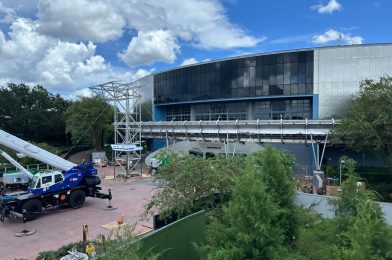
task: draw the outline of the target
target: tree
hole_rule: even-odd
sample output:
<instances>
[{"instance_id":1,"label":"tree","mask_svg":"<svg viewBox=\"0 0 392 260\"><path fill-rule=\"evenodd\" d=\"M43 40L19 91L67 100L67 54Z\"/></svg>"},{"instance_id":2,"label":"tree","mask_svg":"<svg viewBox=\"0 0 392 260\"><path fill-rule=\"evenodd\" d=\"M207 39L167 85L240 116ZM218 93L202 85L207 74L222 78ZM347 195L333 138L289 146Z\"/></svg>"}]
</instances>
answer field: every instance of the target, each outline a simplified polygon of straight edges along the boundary
<instances>
[{"instance_id":1,"label":"tree","mask_svg":"<svg viewBox=\"0 0 392 260\"><path fill-rule=\"evenodd\" d=\"M160 167L157 177L161 189L154 195L152 199L146 206L146 213L150 213L158 211L161 217L168 217L173 214L182 217L199 210L212 208L216 207L228 198L231 194L236 178L243 172L243 159L239 157L230 157L227 159L220 156L209 159L188 155L165 154L169 157L168 164Z\"/></svg>"},{"instance_id":2,"label":"tree","mask_svg":"<svg viewBox=\"0 0 392 260\"><path fill-rule=\"evenodd\" d=\"M350 103L348 114L342 120L341 124L336 127L333 132L333 143L344 143L350 148L356 151L367 152L374 152L386 156L388 163L392 165L392 130L392 105L392 77L383 77L378 81L366 80L361 83L359 92Z\"/></svg>"},{"instance_id":3,"label":"tree","mask_svg":"<svg viewBox=\"0 0 392 260\"><path fill-rule=\"evenodd\" d=\"M284 231L278 223L282 210L276 202L273 196L266 185L257 173L253 172L247 172L239 178L234 188L233 196L227 206L223 208L223 215L221 219L215 219L209 226L207 230L207 241L206 245L207 259L279 259L283 252Z\"/></svg>"},{"instance_id":4,"label":"tree","mask_svg":"<svg viewBox=\"0 0 392 260\"><path fill-rule=\"evenodd\" d=\"M375 196L374 192L358 187L357 184L359 177L350 169L348 178L344 181L340 197L331 201L335 208L335 213L336 217L333 219L324 219L319 216L315 217L308 213L306 217L302 217L303 221L302 226L299 233L297 245L298 251L309 259L392 259L392 228L386 224L383 214L379 205L375 200Z\"/></svg>"},{"instance_id":5,"label":"tree","mask_svg":"<svg viewBox=\"0 0 392 260\"><path fill-rule=\"evenodd\" d=\"M0 88L0 128L20 137L31 141L40 142L65 143L65 122L64 113L71 102L64 100L61 96L50 94L46 89L39 85L33 87L23 84L17 84L9 83L6 87Z\"/></svg>"},{"instance_id":6,"label":"tree","mask_svg":"<svg viewBox=\"0 0 392 260\"><path fill-rule=\"evenodd\" d=\"M209 259L297 259L299 256L289 250L297 233L298 219L297 209L294 203L294 185L292 181L291 170L293 159L290 155L275 149L269 146L261 152L257 152L249 156L246 160L244 173L236 180L232 197L226 206L224 206L221 214L215 214L207 228L207 241L203 249Z\"/></svg>"},{"instance_id":7,"label":"tree","mask_svg":"<svg viewBox=\"0 0 392 260\"><path fill-rule=\"evenodd\" d=\"M66 112L66 131L72 135L73 143L81 139L93 144L95 149L98 150L102 149L103 145L102 141L104 129L113 122L113 108L107 103L101 99L96 97L82 97L71 105Z\"/></svg>"},{"instance_id":8,"label":"tree","mask_svg":"<svg viewBox=\"0 0 392 260\"><path fill-rule=\"evenodd\" d=\"M246 165L247 172L256 172L266 185L268 192L273 195L275 201L281 209L279 217L279 224L284 231L286 243L290 243L296 235L298 222L297 212L297 208L294 203L295 193L295 186L292 178L293 176L292 168L294 164L294 158L289 154L280 150L272 148L271 146L268 146L262 151L254 153L247 158Z\"/></svg>"}]
</instances>

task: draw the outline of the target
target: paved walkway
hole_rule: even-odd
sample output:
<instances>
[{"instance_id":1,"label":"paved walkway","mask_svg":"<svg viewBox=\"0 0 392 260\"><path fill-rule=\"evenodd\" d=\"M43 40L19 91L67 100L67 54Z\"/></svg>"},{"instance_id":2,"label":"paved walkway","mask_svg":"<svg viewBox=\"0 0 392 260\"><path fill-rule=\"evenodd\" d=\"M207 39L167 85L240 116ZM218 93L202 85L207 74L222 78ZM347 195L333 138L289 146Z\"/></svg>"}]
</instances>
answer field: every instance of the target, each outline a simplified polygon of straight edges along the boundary
<instances>
[{"instance_id":1,"label":"paved walkway","mask_svg":"<svg viewBox=\"0 0 392 260\"><path fill-rule=\"evenodd\" d=\"M112 205L118 208L111 211L104 210L109 201L93 198L87 198L84 206L78 209L67 209L62 212L57 211L44 214L37 219L28 223L27 228L38 230L34 235L26 237L16 237L14 234L24 229L24 224L13 222L7 218L4 223L0 223L0 259L5 260L18 258L33 259L42 251L53 250L69 243L78 241L82 239L82 228L83 224L89 224L89 239L94 239L100 234L106 235L110 232L100 226L115 221L124 211L125 215L124 222L132 224L139 220L144 210L144 206L152 196L154 192L154 184L151 178L145 178L141 179L137 178L130 179L126 182L122 181L105 180L101 178L103 191L106 192L110 187L113 195ZM151 222L139 221L136 228L136 232L146 229L143 225L152 226ZM103 168L98 170L101 177L103 171L108 175L113 172L112 168Z\"/></svg>"}]
</instances>

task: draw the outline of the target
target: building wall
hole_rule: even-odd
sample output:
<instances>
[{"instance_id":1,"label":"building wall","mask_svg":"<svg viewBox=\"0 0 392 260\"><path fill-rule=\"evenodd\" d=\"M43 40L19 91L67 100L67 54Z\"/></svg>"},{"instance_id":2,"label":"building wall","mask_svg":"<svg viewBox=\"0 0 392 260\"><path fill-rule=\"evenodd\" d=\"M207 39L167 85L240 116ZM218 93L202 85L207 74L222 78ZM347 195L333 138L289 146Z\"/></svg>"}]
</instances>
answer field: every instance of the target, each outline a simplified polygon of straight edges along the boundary
<instances>
[{"instance_id":1,"label":"building wall","mask_svg":"<svg viewBox=\"0 0 392 260\"><path fill-rule=\"evenodd\" d=\"M244 120L259 119L263 120L274 119L308 119L317 118L317 114L313 113L313 50L304 50L251 56L199 64L159 73L154 76L154 104L165 112L166 121L213 120Z\"/></svg>"},{"instance_id":2,"label":"building wall","mask_svg":"<svg viewBox=\"0 0 392 260\"><path fill-rule=\"evenodd\" d=\"M246 108L246 119L280 119L280 114L285 118L294 119L301 116L291 115L284 111L294 111L290 103L284 104L280 102L296 98L310 100L311 106L311 114L303 114L310 119L321 119L340 118L347 110L347 104L359 89L360 82L365 79L371 79L378 80L380 76L392 75L392 44L375 44L373 45L359 45L326 47L302 50L297 50L235 58L193 65L155 74L153 83L154 93L154 102L156 106L162 106L161 110L164 111L171 106L178 107L173 110L181 110L178 106L184 106L183 110L190 110L190 120L197 120L195 114L203 103L205 111L209 105L210 115L207 120L216 120L219 116L219 110L236 102L242 102ZM225 117L220 114L220 120L229 120L229 116ZM264 110L261 114L257 112L261 106ZM177 120L189 117L179 116ZM239 119L244 119L239 114ZM172 120L175 116L168 117Z\"/></svg>"},{"instance_id":3,"label":"building wall","mask_svg":"<svg viewBox=\"0 0 392 260\"><path fill-rule=\"evenodd\" d=\"M319 95L319 119L341 118L347 110L347 104L352 98L353 94L358 92L361 81L367 79L378 80L381 76L392 75L392 44L386 44L384 45L361 45L347 46L331 47L315 49L314 54L314 93Z\"/></svg>"}]
</instances>

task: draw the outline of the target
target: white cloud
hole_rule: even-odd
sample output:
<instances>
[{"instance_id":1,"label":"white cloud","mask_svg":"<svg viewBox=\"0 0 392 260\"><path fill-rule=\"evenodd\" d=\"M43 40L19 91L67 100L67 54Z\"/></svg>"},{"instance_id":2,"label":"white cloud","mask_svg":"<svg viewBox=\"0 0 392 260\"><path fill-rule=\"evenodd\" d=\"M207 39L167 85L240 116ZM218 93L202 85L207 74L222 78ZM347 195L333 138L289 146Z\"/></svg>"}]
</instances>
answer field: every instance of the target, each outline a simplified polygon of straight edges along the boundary
<instances>
[{"instance_id":1,"label":"white cloud","mask_svg":"<svg viewBox=\"0 0 392 260\"><path fill-rule=\"evenodd\" d=\"M16 15L15 11L12 8L4 6L1 1L0 4L0 24L3 23L10 23L15 19Z\"/></svg>"},{"instance_id":2,"label":"white cloud","mask_svg":"<svg viewBox=\"0 0 392 260\"><path fill-rule=\"evenodd\" d=\"M328 43L328 42L341 40L343 44L362 44L364 40L361 36L352 36L349 34L345 34L340 32L333 29L328 29L324 34L318 35L313 36L312 41L313 43L317 44L321 44Z\"/></svg>"},{"instance_id":3,"label":"white cloud","mask_svg":"<svg viewBox=\"0 0 392 260\"><path fill-rule=\"evenodd\" d=\"M96 46L93 42L83 43L74 43L60 40L47 36L43 35L38 32L38 22L27 19L19 18L12 23L9 35L10 39L6 40L3 33L0 30L0 73L1 83L10 82L22 82L30 84L41 84L51 90L62 91L64 94L71 93L82 87L93 85L112 80L117 80L132 81L150 72L143 70L137 72L127 69L121 69L114 67L107 63L103 57L95 54L96 50Z\"/></svg>"},{"instance_id":4,"label":"white cloud","mask_svg":"<svg viewBox=\"0 0 392 260\"><path fill-rule=\"evenodd\" d=\"M39 29L42 33L56 37L60 39L73 40L85 40L90 41L103 42L121 37L123 33L123 28L125 25L125 19L114 10L109 3L105 3L105 1L79 0L41 0L38 5Z\"/></svg>"},{"instance_id":5,"label":"white cloud","mask_svg":"<svg viewBox=\"0 0 392 260\"><path fill-rule=\"evenodd\" d=\"M181 64L180 66L183 66L190 65L198 63L198 61L194 58L193 57L191 58L185 59Z\"/></svg>"},{"instance_id":6,"label":"white cloud","mask_svg":"<svg viewBox=\"0 0 392 260\"><path fill-rule=\"evenodd\" d=\"M176 39L175 42L185 41L198 48L209 49L226 49L248 47L253 47L266 38L264 37L256 37L248 35L244 30L229 21L223 7L218 1L196 0L189 0L185 1L179 0L154 1L136 0L124 0L113 3L119 8L122 15L127 19L128 27L136 30L140 33L148 33L154 31L168 31L172 37ZM173 49L173 45L162 44L168 48L159 52L154 52L158 55L156 60L171 62L172 58L163 60L161 52L174 54L174 60L176 52ZM140 51L134 55L141 61L145 60L151 62L153 57L150 52L146 52L146 57L142 59L143 55ZM137 48L128 49L124 52L132 56L132 52L137 52ZM144 47L143 39L137 39ZM132 65L139 65L142 63L131 62Z\"/></svg>"},{"instance_id":7,"label":"white cloud","mask_svg":"<svg viewBox=\"0 0 392 260\"><path fill-rule=\"evenodd\" d=\"M136 66L142 64L148 64L152 63L156 61L162 61L166 62L171 63L176 59L176 53L178 53L180 47L177 43L176 38L168 31L159 30L157 31L143 32L139 32L137 36L133 37L126 50L122 52L118 55L124 62L131 66Z\"/></svg>"},{"instance_id":8,"label":"white cloud","mask_svg":"<svg viewBox=\"0 0 392 260\"><path fill-rule=\"evenodd\" d=\"M330 14L334 12L334 11L338 11L342 10L342 5L336 0L331 0L325 5L324 5L320 3L311 7L313 10L317 10L318 12L318 13L322 14L326 13Z\"/></svg>"},{"instance_id":9,"label":"white cloud","mask_svg":"<svg viewBox=\"0 0 392 260\"><path fill-rule=\"evenodd\" d=\"M185 41L198 48L209 49L226 49L248 47L254 46L265 39L265 37L256 37L248 35L243 29L229 21L224 8L218 0L169 0L163 1L141 0L120 0L116 1L104 0L40 0L38 5L39 31L48 35L67 40L84 40L96 42L103 42L121 37L125 29L137 31L137 37L132 38L127 49L119 53L119 57L129 65L134 66L158 61L173 62L179 49L178 42ZM149 50L140 50L132 48L136 42ZM162 31L171 36L162 36ZM158 47L167 49L157 51ZM155 38L153 43L151 37Z\"/></svg>"},{"instance_id":10,"label":"white cloud","mask_svg":"<svg viewBox=\"0 0 392 260\"><path fill-rule=\"evenodd\" d=\"M264 39L247 35L245 31L239 27L231 23L228 19L224 7L217 1L199 0L189 0L185 1L179 0L169 0L167 1L157 1L158 4L165 12L167 27L176 35L182 39L187 41L191 41L195 46L208 49L213 48L224 49L244 47L252 47Z\"/></svg>"},{"instance_id":11,"label":"white cloud","mask_svg":"<svg viewBox=\"0 0 392 260\"><path fill-rule=\"evenodd\" d=\"M70 94L65 96L66 99L74 100L80 97L92 97L93 95L93 94L89 88L84 88L79 90L78 90Z\"/></svg>"},{"instance_id":12,"label":"white cloud","mask_svg":"<svg viewBox=\"0 0 392 260\"><path fill-rule=\"evenodd\" d=\"M163 1L147 0L119 0L115 1L105 0L0 0L0 21L9 23L9 31L7 35L0 31L0 76L1 82L9 81L41 84L50 89L74 91L86 86L111 80L133 80L152 71L137 70L115 67L108 63L103 56L96 54L97 43L113 41L123 36L124 31L133 35L126 49L116 49L118 58L131 66L146 64L152 64L157 61L173 63L180 52L181 44L203 49L235 49L255 46L266 38L251 35L238 25L231 23L225 9L219 0L167 0Z\"/></svg>"}]
</instances>

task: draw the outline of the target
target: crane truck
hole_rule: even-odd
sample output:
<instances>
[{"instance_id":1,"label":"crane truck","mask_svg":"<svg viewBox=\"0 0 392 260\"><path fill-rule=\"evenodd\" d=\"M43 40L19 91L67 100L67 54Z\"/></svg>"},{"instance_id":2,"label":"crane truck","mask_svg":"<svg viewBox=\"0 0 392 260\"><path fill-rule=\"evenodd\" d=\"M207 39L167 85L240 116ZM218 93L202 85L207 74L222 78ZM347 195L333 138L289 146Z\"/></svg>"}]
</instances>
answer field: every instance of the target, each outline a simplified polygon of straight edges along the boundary
<instances>
[{"instance_id":1,"label":"crane truck","mask_svg":"<svg viewBox=\"0 0 392 260\"><path fill-rule=\"evenodd\" d=\"M91 162L77 165L21 139L6 132L0 129L0 144L32 158L48 164L59 170L48 170L39 172L34 175L5 152L0 150L0 154L16 167L19 171L3 175L3 182L6 187L19 185L20 190L8 192L3 192L0 196L0 221L4 222L4 218L8 217L14 220L21 220L25 218L32 220L38 217L41 213L43 208L48 208L62 205L66 205L72 208L78 207L84 204L86 197L93 197L112 200L111 191L107 194L100 192L101 188L98 186L101 182L96 170Z\"/></svg>"}]
</instances>

